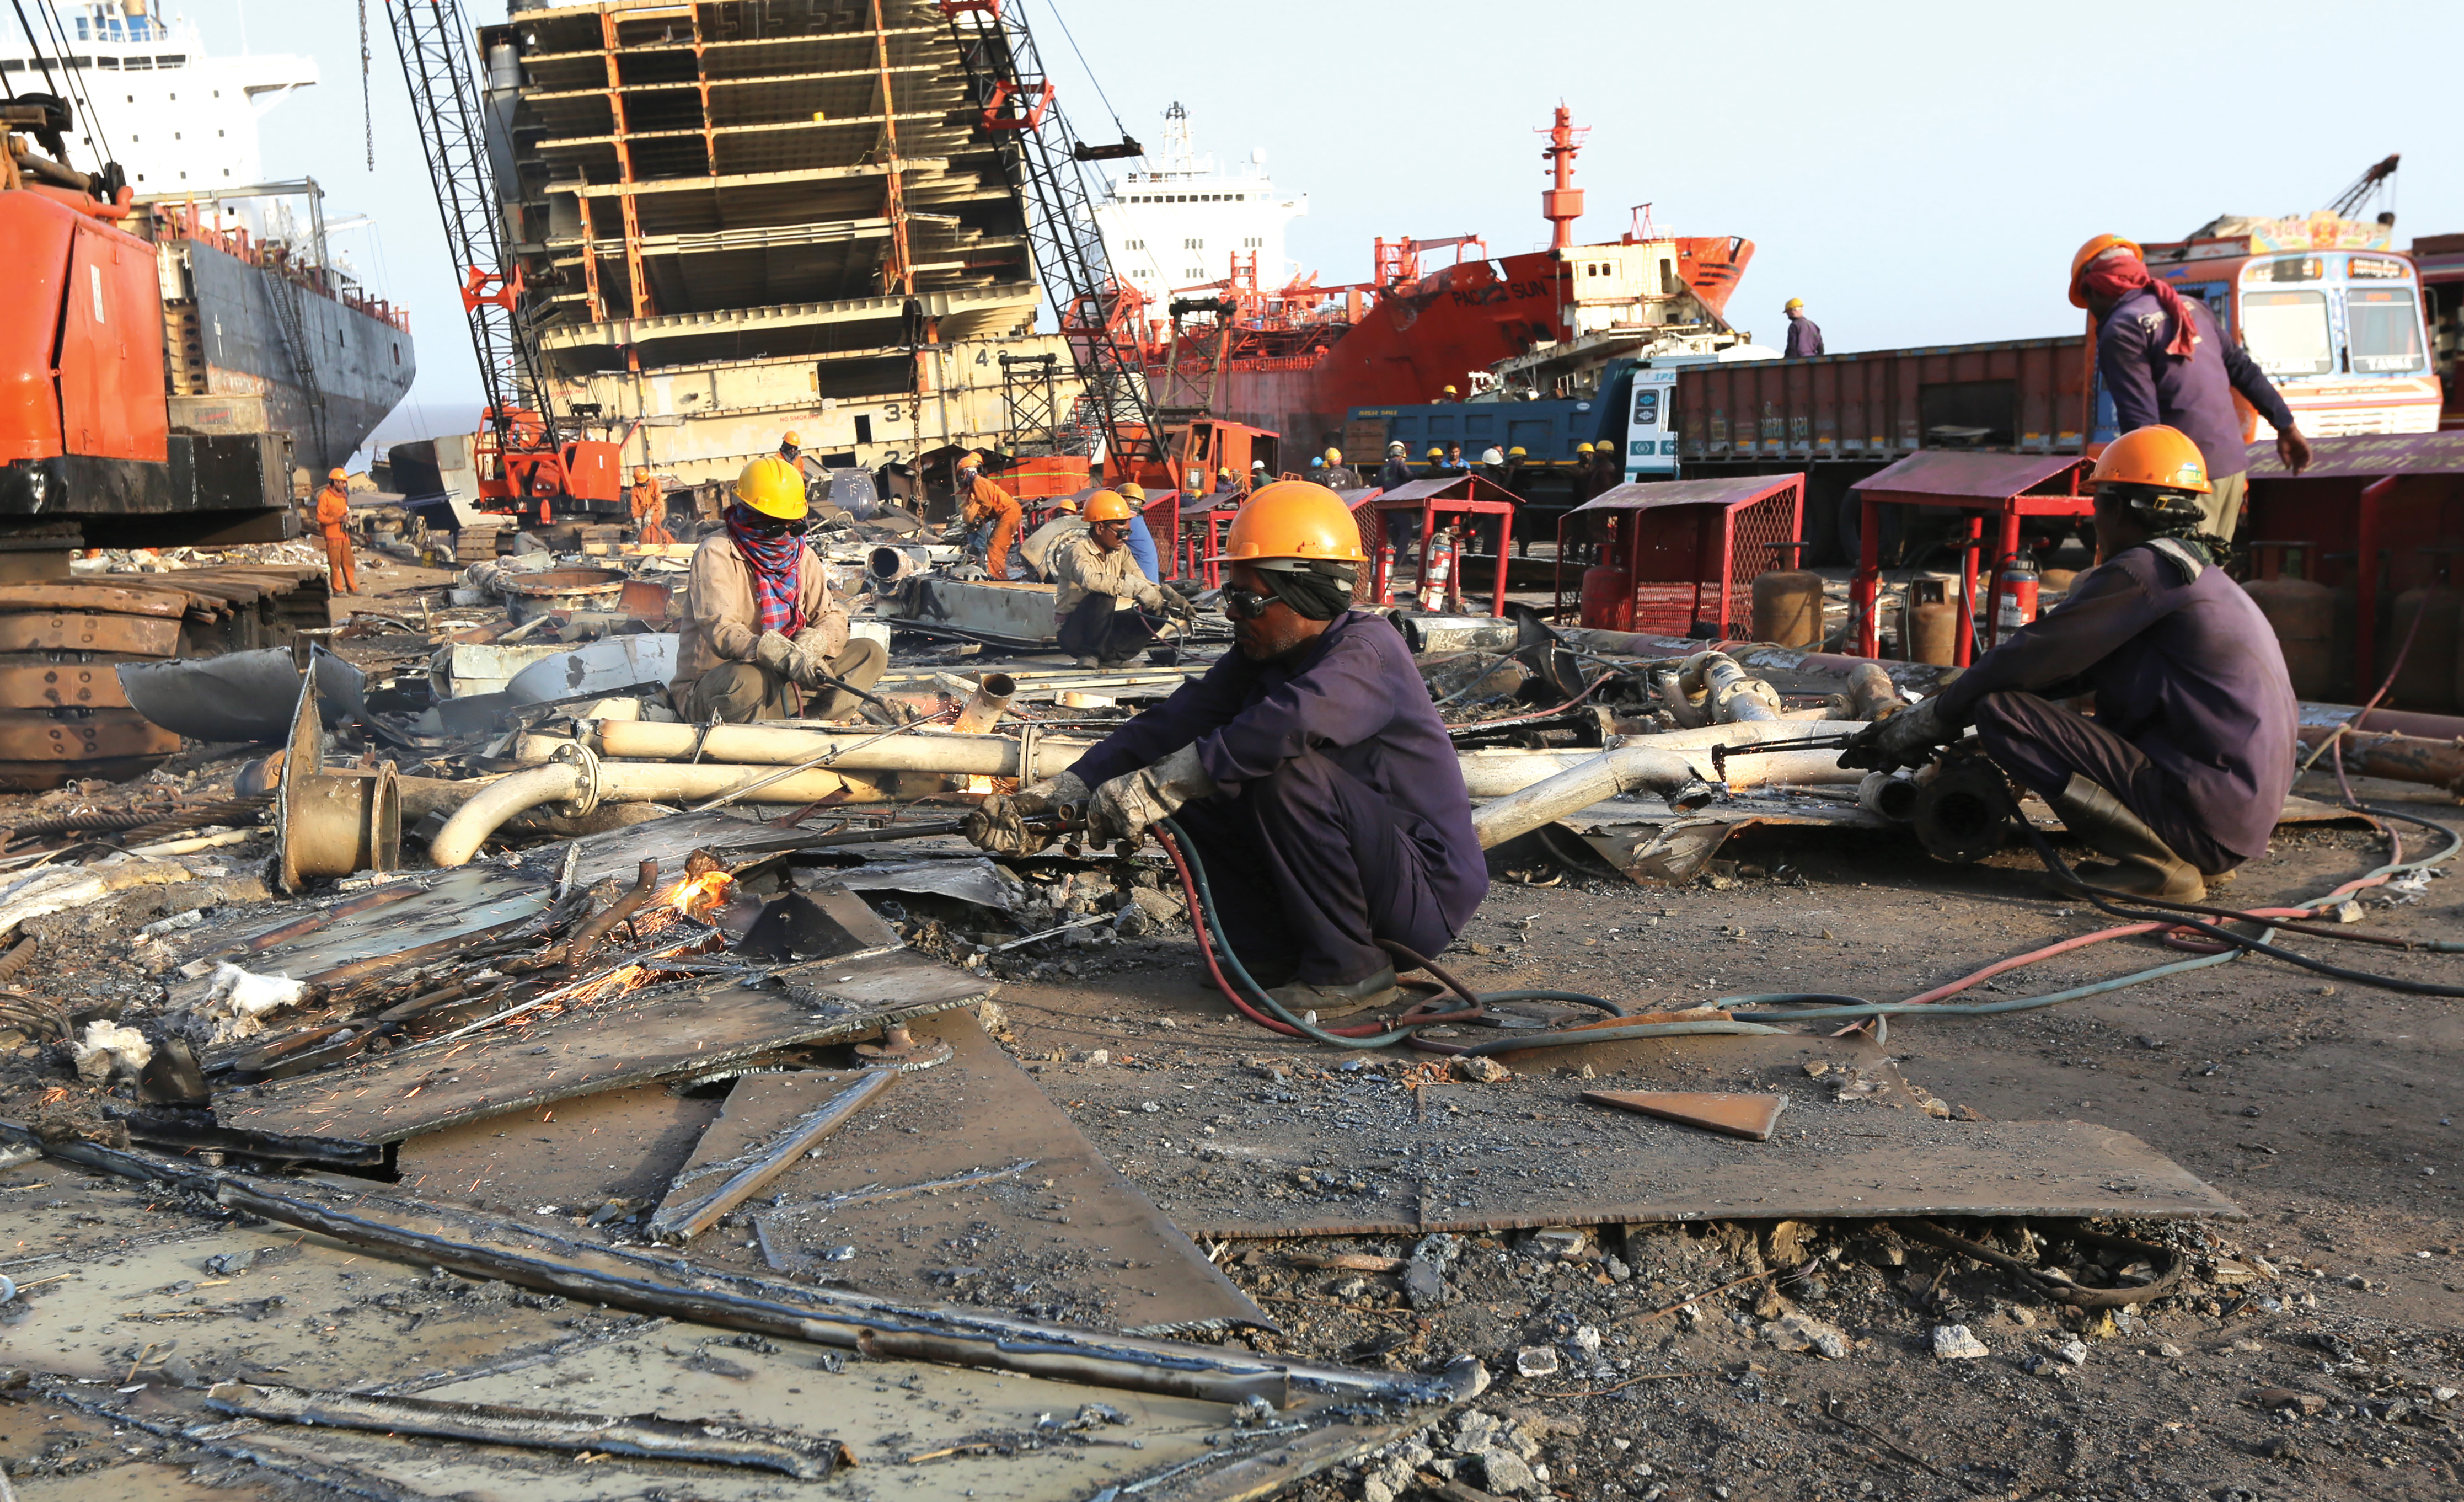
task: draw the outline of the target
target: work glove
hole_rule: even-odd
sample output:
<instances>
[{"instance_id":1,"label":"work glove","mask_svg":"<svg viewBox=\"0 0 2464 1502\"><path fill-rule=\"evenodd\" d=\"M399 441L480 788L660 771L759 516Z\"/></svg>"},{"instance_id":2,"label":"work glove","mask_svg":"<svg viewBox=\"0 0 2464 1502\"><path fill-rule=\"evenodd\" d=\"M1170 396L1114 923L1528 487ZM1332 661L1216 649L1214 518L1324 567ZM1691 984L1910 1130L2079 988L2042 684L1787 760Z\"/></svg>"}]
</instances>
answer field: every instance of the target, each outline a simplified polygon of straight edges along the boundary
<instances>
[{"instance_id":1,"label":"work glove","mask_svg":"<svg viewBox=\"0 0 2464 1502\"><path fill-rule=\"evenodd\" d=\"M773 630L761 632L754 647L753 660L765 671L781 676L793 679L794 644L781 632Z\"/></svg>"},{"instance_id":2,"label":"work glove","mask_svg":"<svg viewBox=\"0 0 2464 1502\"><path fill-rule=\"evenodd\" d=\"M1087 821L1089 838L1098 845L1123 841L1135 846L1152 827L1193 799L1216 795L1221 787L1200 763L1196 742L1184 746L1152 765L1121 775L1096 787L1089 801Z\"/></svg>"},{"instance_id":3,"label":"work glove","mask_svg":"<svg viewBox=\"0 0 2464 1502\"><path fill-rule=\"evenodd\" d=\"M1918 766L1929 760L1931 749L1958 739L1958 732L1944 727L1934 700L1929 699L1898 712L1859 731L1842 750L1837 764L1842 768L1860 768L1890 772L1903 766Z\"/></svg>"},{"instance_id":4,"label":"work glove","mask_svg":"<svg viewBox=\"0 0 2464 1502\"><path fill-rule=\"evenodd\" d=\"M829 659L822 633L818 630L808 630L798 637L792 644L785 674L789 679L805 688L821 688L829 677Z\"/></svg>"},{"instance_id":5,"label":"work glove","mask_svg":"<svg viewBox=\"0 0 2464 1502\"><path fill-rule=\"evenodd\" d=\"M1085 805L1090 796L1086 784L1072 772L1066 771L1012 794L990 797L965 817L963 832L970 841L990 853L1018 857L1038 853L1052 843L1052 834L1026 828L1026 823Z\"/></svg>"}]
</instances>

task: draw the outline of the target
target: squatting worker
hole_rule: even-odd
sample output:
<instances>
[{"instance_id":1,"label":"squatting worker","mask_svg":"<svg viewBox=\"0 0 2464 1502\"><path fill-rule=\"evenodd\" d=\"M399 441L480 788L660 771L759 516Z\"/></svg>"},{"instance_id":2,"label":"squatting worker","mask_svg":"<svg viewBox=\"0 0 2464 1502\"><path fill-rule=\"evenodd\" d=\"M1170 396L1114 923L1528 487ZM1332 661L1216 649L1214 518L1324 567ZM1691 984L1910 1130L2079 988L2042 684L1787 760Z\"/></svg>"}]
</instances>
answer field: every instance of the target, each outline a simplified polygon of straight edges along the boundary
<instances>
[{"instance_id":1,"label":"squatting worker","mask_svg":"<svg viewBox=\"0 0 2464 1502\"><path fill-rule=\"evenodd\" d=\"M956 492L961 503L961 520L971 529L991 521L991 530L985 553L985 566L991 579L1004 581L1017 577L1013 570L1013 547L1021 533L1022 512L1018 501L1005 491L981 474L983 454L970 452L961 458L957 472Z\"/></svg>"},{"instance_id":2,"label":"squatting worker","mask_svg":"<svg viewBox=\"0 0 2464 1502\"><path fill-rule=\"evenodd\" d=\"M675 541L666 528L666 502L663 491L648 467L637 466L633 473L633 482L629 498L630 513L636 528L636 542L643 545L665 545Z\"/></svg>"},{"instance_id":3,"label":"squatting worker","mask_svg":"<svg viewBox=\"0 0 2464 1502\"><path fill-rule=\"evenodd\" d=\"M1442 951L1481 901L1488 882L1456 754L1400 635L1381 615L1349 608L1361 555L1356 523L1338 497L1309 482L1281 481L1261 490L1228 530L1226 600L1238 648L1157 707L1136 716L1066 772L1010 798L989 800L969 821L969 834L984 849L1012 853L1042 848L1023 821L1085 803L1095 837L1136 840L1161 817L1176 818L1206 869L1217 917L1242 964L1294 1015L1314 1009L1323 1018L1387 1005L1397 998L1394 962L1381 939L1429 957Z\"/></svg>"},{"instance_id":4,"label":"squatting worker","mask_svg":"<svg viewBox=\"0 0 2464 1502\"><path fill-rule=\"evenodd\" d=\"M2082 868L2079 874L2096 885L2173 901L2199 901L2209 878L2264 852L2295 773L2297 701L2275 634L2252 599L2214 564L2218 541L2203 531L2210 482L2199 447L2180 431L2157 425L2129 432L2104 450L2092 474L2101 564L2075 579L2063 601L1997 645L1940 695L1858 734L1841 765L1912 764L1972 723L1984 753L2013 780L2044 796L2077 837L2116 864ZM2054 701L2093 691L2097 714L2091 720Z\"/></svg>"},{"instance_id":5,"label":"squatting worker","mask_svg":"<svg viewBox=\"0 0 2464 1502\"><path fill-rule=\"evenodd\" d=\"M326 484L317 496L314 518L322 537L329 564L330 589L339 594L358 594L355 559L347 529L349 509L346 473L339 467L330 469Z\"/></svg>"},{"instance_id":6,"label":"squatting worker","mask_svg":"<svg viewBox=\"0 0 2464 1502\"><path fill-rule=\"evenodd\" d=\"M2223 336L2204 301L2184 298L2170 283L2150 276L2138 245L2110 233L2089 239L2074 256L2069 300L2096 317L2099 372L2113 401L2117 431L2124 433L2160 423L2182 431L2196 444L2206 462L2209 487L2202 499L2208 532L2230 543L2245 499L2247 459L2242 422L2233 399L2237 391L2275 430L2278 456L2288 471L2298 473L2310 462L2310 447L2280 393L2239 343Z\"/></svg>"},{"instance_id":7,"label":"squatting worker","mask_svg":"<svg viewBox=\"0 0 2464 1502\"><path fill-rule=\"evenodd\" d=\"M829 679L868 690L882 676L889 659L878 642L849 638L847 615L829 591L825 565L802 539L808 509L803 476L781 457L763 455L747 465L734 485L734 499L721 515L721 529L699 542L692 561L671 698L688 721L848 718L862 700Z\"/></svg>"},{"instance_id":8,"label":"squatting worker","mask_svg":"<svg viewBox=\"0 0 2464 1502\"><path fill-rule=\"evenodd\" d=\"M1084 528L1057 538L1046 558L1047 572L1057 586L1054 614L1060 650L1076 657L1081 667L1111 667L1126 661L1156 641L1168 613L1187 611L1186 602L1146 579L1128 544L1128 530L1135 515L1125 498L1112 491L1099 491L1086 502Z\"/></svg>"}]
</instances>

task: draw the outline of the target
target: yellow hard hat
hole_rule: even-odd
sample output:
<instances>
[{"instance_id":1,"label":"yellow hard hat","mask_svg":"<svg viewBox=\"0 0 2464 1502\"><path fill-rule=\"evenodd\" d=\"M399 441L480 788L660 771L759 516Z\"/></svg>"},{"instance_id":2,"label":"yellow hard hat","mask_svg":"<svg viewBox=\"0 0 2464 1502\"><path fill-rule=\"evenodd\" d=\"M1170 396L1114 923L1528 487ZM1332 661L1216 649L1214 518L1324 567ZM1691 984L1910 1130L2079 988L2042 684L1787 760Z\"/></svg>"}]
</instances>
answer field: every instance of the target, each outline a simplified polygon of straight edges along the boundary
<instances>
[{"instance_id":1,"label":"yellow hard hat","mask_svg":"<svg viewBox=\"0 0 2464 1502\"><path fill-rule=\"evenodd\" d=\"M1220 467L1217 473L1218 478L1227 478L1231 476L1232 473L1228 467Z\"/></svg>"},{"instance_id":2,"label":"yellow hard hat","mask_svg":"<svg viewBox=\"0 0 2464 1502\"><path fill-rule=\"evenodd\" d=\"M1432 459L1440 459L1443 457L1442 448L1433 445L1427 452L1426 457Z\"/></svg>"},{"instance_id":3,"label":"yellow hard hat","mask_svg":"<svg viewBox=\"0 0 2464 1502\"><path fill-rule=\"evenodd\" d=\"M1575 452L1580 454L1592 454L1595 451L1595 446L1589 442L1578 443Z\"/></svg>"},{"instance_id":4,"label":"yellow hard hat","mask_svg":"<svg viewBox=\"0 0 2464 1502\"><path fill-rule=\"evenodd\" d=\"M743 468L734 487L735 496L755 511L780 519L798 520L806 518L809 508L803 480L794 466L774 454L755 459Z\"/></svg>"},{"instance_id":5,"label":"yellow hard hat","mask_svg":"<svg viewBox=\"0 0 2464 1502\"><path fill-rule=\"evenodd\" d=\"M1331 447L1325 451L1324 457L1327 464L1331 465L1338 465L1342 463L1342 454L1340 449Z\"/></svg>"},{"instance_id":6,"label":"yellow hard hat","mask_svg":"<svg viewBox=\"0 0 2464 1502\"><path fill-rule=\"evenodd\" d=\"M328 481L344 482L347 478L345 471L339 467L329 469Z\"/></svg>"},{"instance_id":7,"label":"yellow hard hat","mask_svg":"<svg viewBox=\"0 0 2464 1502\"><path fill-rule=\"evenodd\" d=\"M801 447L801 438L798 432L791 431L784 433L781 441L782 447Z\"/></svg>"},{"instance_id":8,"label":"yellow hard hat","mask_svg":"<svg viewBox=\"0 0 2464 1502\"><path fill-rule=\"evenodd\" d=\"M1522 446L1511 447L1507 452L1507 457L1527 457L1527 452Z\"/></svg>"},{"instance_id":9,"label":"yellow hard hat","mask_svg":"<svg viewBox=\"0 0 2464 1502\"><path fill-rule=\"evenodd\" d=\"M1116 493L1125 499L1136 502L1144 502L1147 498L1147 494L1142 487L1134 483L1124 483L1114 488Z\"/></svg>"},{"instance_id":10,"label":"yellow hard hat","mask_svg":"<svg viewBox=\"0 0 2464 1502\"><path fill-rule=\"evenodd\" d=\"M1088 500L1084 514L1089 523L1109 522L1126 522L1133 515L1128 501L1116 492L1107 490L1099 492Z\"/></svg>"},{"instance_id":11,"label":"yellow hard hat","mask_svg":"<svg viewBox=\"0 0 2464 1502\"><path fill-rule=\"evenodd\" d=\"M1802 298L1790 298L1784 305L1784 312L1792 312L1802 309L1805 305Z\"/></svg>"},{"instance_id":12,"label":"yellow hard hat","mask_svg":"<svg viewBox=\"0 0 2464 1502\"><path fill-rule=\"evenodd\" d=\"M1225 538L1222 559L1227 562L1299 560L1366 563L1357 522L1342 499L1327 487L1307 480L1277 481L1256 491L1235 519Z\"/></svg>"},{"instance_id":13,"label":"yellow hard hat","mask_svg":"<svg viewBox=\"0 0 2464 1502\"><path fill-rule=\"evenodd\" d=\"M1458 394L1458 388L1452 385L1448 385L1443 387L1443 393L1450 397Z\"/></svg>"}]
</instances>

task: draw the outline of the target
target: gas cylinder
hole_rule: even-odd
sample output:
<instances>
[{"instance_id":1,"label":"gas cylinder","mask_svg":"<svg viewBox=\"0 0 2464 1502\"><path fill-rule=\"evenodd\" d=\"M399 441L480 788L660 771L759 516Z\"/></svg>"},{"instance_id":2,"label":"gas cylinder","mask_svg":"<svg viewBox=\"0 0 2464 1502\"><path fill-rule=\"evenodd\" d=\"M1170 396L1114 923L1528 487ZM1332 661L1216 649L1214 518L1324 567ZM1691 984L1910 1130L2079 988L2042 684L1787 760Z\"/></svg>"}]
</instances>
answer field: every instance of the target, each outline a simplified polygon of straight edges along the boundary
<instances>
[{"instance_id":1,"label":"gas cylinder","mask_svg":"<svg viewBox=\"0 0 2464 1502\"><path fill-rule=\"evenodd\" d=\"M1456 546L1454 529L1449 525L1440 531L1429 545L1427 573L1419 582L1418 595L1421 609L1435 612L1444 609L1449 581L1454 570Z\"/></svg>"},{"instance_id":2,"label":"gas cylinder","mask_svg":"<svg viewBox=\"0 0 2464 1502\"><path fill-rule=\"evenodd\" d=\"M1581 577L1579 619L1585 628L1630 632L1633 629L1634 583L1629 571L1612 564L1602 563L1587 568Z\"/></svg>"},{"instance_id":3,"label":"gas cylinder","mask_svg":"<svg viewBox=\"0 0 2464 1502\"><path fill-rule=\"evenodd\" d=\"M1999 634L2005 636L2034 622L2038 612L2040 581L2032 556L2022 553L2015 556L2001 571L1997 603L1997 626Z\"/></svg>"},{"instance_id":4,"label":"gas cylinder","mask_svg":"<svg viewBox=\"0 0 2464 1502\"><path fill-rule=\"evenodd\" d=\"M2436 572L2429 583L2401 592L2395 599L2390 630L2381 645L2381 677L2393 670L2395 676L2389 695L2389 708L2442 714L2454 706L2457 687L2457 645L2459 626L2464 626L2464 599L2448 580L2446 558L2435 559ZM2396 667L2396 652L2403 652L2401 668Z\"/></svg>"},{"instance_id":5,"label":"gas cylinder","mask_svg":"<svg viewBox=\"0 0 2464 1502\"><path fill-rule=\"evenodd\" d=\"M2322 564L2334 564L2340 580L2330 587L2331 615L2330 637L2330 701L2341 703L2356 703L2354 675L2358 611L2358 552L2343 552L2321 555ZM2387 605L2383 596L2379 603L2383 613Z\"/></svg>"},{"instance_id":6,"label":"gas cylinder","mask_svg":"<svg viewBox=\"0 0 2464 1502\"><path fill-rule=\"evenodd\" d=\"M1785 647L1814 646L1822 636L1824 582L1819 575L1796 568L1806 543L1796 541L1771 544L1783 567L1756 575L1751 585L1751 632L1754 640Z\"/></svg>"},{"instance_id":7,"label":"gas cylinder","mask_svg":"<svg viewBox=\"0 0 2464 1502\"><path fill-rule=\"evenodd\" d=\"M2254 541L2250 545L2254 560L2263 568L2268 549L2279 551L2278 576L2245 581L2241 586L2268 620L2277 640L2297 696L2319 701L2328 698L2334 675L2334 600L2329 588L2301 576L2304 543Z\"/></svg>"},{"instance_id":8,"label":"gas cylinder","mask_svg":"<svg viewBox=\"0 0 2464 1502\"><path fill-rule=\"evenodd\" d=\"M1908 585L1906 646L1910 661L1948 666L1954 663L1959 631L1963 624L1959 618L1959 604L1951 589L1952 581L1944 577L1913 579Z\"/></svg>"}]
</instances>

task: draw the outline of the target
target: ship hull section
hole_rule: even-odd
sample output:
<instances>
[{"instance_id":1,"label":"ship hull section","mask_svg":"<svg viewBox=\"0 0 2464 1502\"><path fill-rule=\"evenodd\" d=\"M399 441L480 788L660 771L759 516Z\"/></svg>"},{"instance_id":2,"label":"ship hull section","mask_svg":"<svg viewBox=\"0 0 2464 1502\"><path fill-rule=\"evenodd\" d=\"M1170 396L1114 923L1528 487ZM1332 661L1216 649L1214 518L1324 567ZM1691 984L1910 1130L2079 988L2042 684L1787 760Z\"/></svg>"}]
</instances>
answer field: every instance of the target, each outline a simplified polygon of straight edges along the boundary
<instances>
[{"instance_id":1,"label":"ship hull section","mask_svg":"<svg viewBox=\"0 0 2464 1502\"><path fill-rule=\"evenodd\" d=\"M388 322L322 296L303 291L297 297L308 376L325 398L321 434L275 300L285 292L272 284L276 276L204 242L189 240L183 244L197 309L199 341L205 357L207 396L260 397L265 426L292 435L296 463L320 476L330 467L346 466L363 442L405 397L416 374L411 337ZM237 401L232 410L246 412L254 405Z\"/></svg>"}]
</instances>

